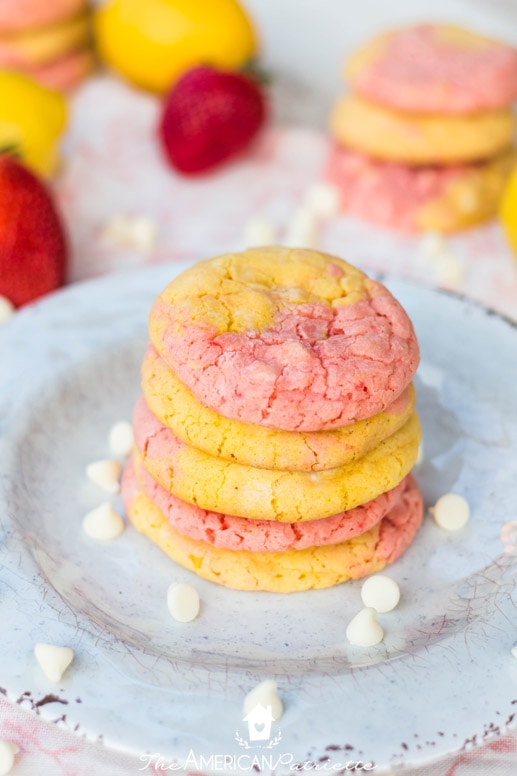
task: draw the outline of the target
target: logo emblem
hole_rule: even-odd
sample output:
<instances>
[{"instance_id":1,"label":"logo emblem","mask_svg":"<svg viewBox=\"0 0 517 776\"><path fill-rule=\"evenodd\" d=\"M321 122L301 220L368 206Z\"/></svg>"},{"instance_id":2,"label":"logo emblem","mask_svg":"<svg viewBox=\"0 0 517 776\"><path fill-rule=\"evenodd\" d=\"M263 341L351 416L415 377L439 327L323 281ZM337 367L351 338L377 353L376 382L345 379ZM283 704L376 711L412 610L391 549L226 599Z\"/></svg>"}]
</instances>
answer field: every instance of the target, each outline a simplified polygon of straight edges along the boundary
<instances>
[{"instance_id":1,"label":"logo emblem","mask_svg":"<svg viewBox=\"0 0 517 776\"><path fill-rule=\"evenodd\" d=\"M244 738L236 731L235 740L242 746L247 749L264 746L266 748L270 749L280 743L282 736L281 731L271 740L271 728L274 718L271 705L264 706L259 703L243 718L243 722L246 722L248 726L248 741ZM254 741L254 747L250 744Z\"/></svg>"}]
</instances>

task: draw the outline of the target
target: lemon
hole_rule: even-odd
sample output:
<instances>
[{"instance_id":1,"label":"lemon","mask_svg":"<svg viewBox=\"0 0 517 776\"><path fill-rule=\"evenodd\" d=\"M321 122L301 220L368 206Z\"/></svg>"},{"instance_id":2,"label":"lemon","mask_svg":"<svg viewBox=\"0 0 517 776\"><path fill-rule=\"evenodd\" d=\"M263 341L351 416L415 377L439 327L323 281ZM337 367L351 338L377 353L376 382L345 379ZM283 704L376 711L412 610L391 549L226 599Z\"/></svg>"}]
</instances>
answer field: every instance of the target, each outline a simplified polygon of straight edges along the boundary
<instances>
[{"instance_id":1,"label":"lemon","mask_svg":"<svg viewBox=\"0 0 517 776\"><path fill-rule=\"evenodd\" d=\"M58 162L57 143L66 123L67 111L65 100L61 95L41 86L22 74L9 71L0 71L0 150L15 155L36 173L45 177L51 176L55 171Z\"/></svg>"},{"instance_id":2,"label":"lemon","mask_svg":"<svg viewBox=\"0 0 517 776\"><path fill-rule=\"evenodd\" d=\"M501 202L500 209L500 217L502 224L512 248L517 256L517 166L513 172L505 188Z\"/></svg>"},{"instance_id":3,"label":"lemon","mask_svg":"<svg viewBox=\"0 0 517 776\"><path fill-rule=\"evenodd\" d=\"M184 71L195 65L207 64L226 69L237 69L253 56L256 45L252 24L237 0L110 0L96 12L94 23L98 49L101 59L137 86L159 93L165 92Z\"/></svg>"}]
</instances>

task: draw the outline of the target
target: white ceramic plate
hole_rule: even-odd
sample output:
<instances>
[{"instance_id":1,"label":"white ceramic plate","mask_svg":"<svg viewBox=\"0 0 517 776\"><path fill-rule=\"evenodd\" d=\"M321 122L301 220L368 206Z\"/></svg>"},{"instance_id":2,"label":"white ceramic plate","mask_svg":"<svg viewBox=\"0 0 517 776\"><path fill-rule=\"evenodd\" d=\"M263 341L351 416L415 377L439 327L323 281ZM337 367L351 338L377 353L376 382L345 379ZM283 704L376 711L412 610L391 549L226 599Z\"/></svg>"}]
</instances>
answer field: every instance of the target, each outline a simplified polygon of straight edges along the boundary
<instances>
[{"instance_id":1,"label":"white ceramic plate","mask_svg":"<svg viewBox=\"0 0 517 776\"><path fill-rule=\"evenodd\" d=\"M387 635L383 644L371 649L351 648L344 636L347 622L360 607L360 583L350 583L330 590L288 595L238 593L207 583L177 567L130 527L118 541L100 546L83 535L80 526L83 513L104 498L84 477L86 463L108 455L107 432L113 421L128 417L139 390L139 367L146 341L146 319L151 300L181 267L162 266L132 274L114 276L69 288L18 314L0 333L1 392L0 599L1 642L0 683L12 699L21 698L52 720L63 716L78 731L124 749L160 754L187 763L189 770L245 772L252 766L243 756L270 757L271 768L281 773L306 760L337 770L348 761L375 762L377 774L392 764L422 762L479 742L510 725L517 707L517 662L509 654L516 635L513 597L515 556L502 553L501 527L517 517L517 331L510 323L465 300L397 280L388 283L414 320L423 353L416 386L424 436L424 461L416 471L428 505L448 490L464 494L473 508L469 526L455 534L446 534L428 518L412 548L388 572L401 583L402 599L398 609L381 617ZM276 676L286 712L267 741L252 744L242 712L243 695L263 678ZM73 646L77 658L59 686L51 685L35 665L32 650L36 640ZM190 580L203 598L201 614L192 624L179 625L168 616L164 599L171 580Z\"/></svg>"}]
</instances>

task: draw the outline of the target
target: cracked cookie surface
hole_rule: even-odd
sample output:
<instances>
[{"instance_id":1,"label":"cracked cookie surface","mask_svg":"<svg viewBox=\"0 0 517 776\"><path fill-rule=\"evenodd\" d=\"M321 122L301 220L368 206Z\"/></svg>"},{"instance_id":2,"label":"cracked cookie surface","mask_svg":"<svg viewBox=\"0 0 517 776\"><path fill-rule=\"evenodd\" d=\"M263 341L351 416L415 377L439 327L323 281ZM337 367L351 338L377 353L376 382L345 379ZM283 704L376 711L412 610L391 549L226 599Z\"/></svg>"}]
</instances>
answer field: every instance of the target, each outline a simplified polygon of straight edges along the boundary
<instances>
[{"instance_id":1,"label":"cracked cookie surface","mask_svg":"<svg viewBox=\"0 0 517 776\"><path fill-rule=\"evenodd\" d=\"M162 292L152 307L149 323L150 338L161 356L201 404L230 419L284 430L317 431L342 427L384 411L407 388L416 370L420 354L413 327L405 311L384 286L342 260L316 251L273 247L253 249L204 261L182 273Z\"/></svg>"},{"instance_id":2,"label":"cracked cookie surface","mask_svg":"<svg viewBox=\"0 0 517 776\"><path fill-rule=\"evenodd\" d=\"M415 392L412 384L383 412L339 429L301 432L280 430L229 419L200 403L161 358L154 347L149 346L142 367L142 387L146 401L153 414L182 441L211 455L247 465L262 468L304 471L316 471L342 466L359 458L404 425L415 408Z\"/></svg>"}]
</instances>

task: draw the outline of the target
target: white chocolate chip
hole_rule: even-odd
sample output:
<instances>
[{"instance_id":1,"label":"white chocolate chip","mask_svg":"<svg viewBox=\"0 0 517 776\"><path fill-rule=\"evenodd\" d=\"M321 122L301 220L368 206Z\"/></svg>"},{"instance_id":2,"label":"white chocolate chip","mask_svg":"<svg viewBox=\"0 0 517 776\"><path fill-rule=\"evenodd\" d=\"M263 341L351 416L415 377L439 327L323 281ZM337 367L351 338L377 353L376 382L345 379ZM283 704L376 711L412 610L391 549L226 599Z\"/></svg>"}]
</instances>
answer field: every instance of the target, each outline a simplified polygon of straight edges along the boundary
<instances>
[{"instance_id":1,"label":"white chocolate chip","mask_svg":"<svg viewBox=\"0 0 517 776\"><path fill-rule=\"evenodd\" d=\"M381 574L377 574L368 578L363 584L361 590L361 597L365 607L373 608L379 613L385 613L394 609L400 601L400 590L397 582L387 575Z\"/></svg>"},{"instance_id":2,"label":"white chocolate chip","mask_svg":"<svg viewBox=\"0 0 517 776\"><path fill-rule=\"evenodd\" d=\"M176 621L184 623L190 622L196 618L199 612L200 606L200 602L199 595L195 587L187 583L173 583L168 587L167 598L167 604L169 612Z\"/></svg>"},{"instance_id":3,"label":"white chocolate chip","mask_svg":"<svg viewBox=\"0 0 517 776\"><path fill-rule=\"evenodd\" d=\"M458 205L461 212L469 214L475 212L479 204L479 197L478 192L474 189L465 188L460 191L457 201Z\"/></svg>"},{"instance_id":4,"label":"white chocolate chip","mask_svg":"<svg viewBox=\"0 0 517 776\"><path fill-rule=\"evenodd\" d=\"M288 227L284 242L288 246L302 248L311 248L316 246L318 234L318 227L317 220L313 212L305 208L295 212L295 213Z\"/></svg>"},{"instance_id":5,"label":"white chocolate chip","mask_svg":"<svg viewBox=\"0 0 517 776\"><path fill-rule=\"evenodd\" d=\"M421 236L419 244L420 252L427 258L432 258L443 252L444 248L444 241L441 234L433 232L427 232Z\"/></svg>"},{"instance_id":6,"label":"white chocolate chip","mask_svg":"<svg viewBox=\"0 0 517 776\"><path fill-rule=\"evenodd\" d=\"M464 280L465 273L462 263L458 258L449 248L445 243L442 236L437 233L429 232L422 236L419 247L421 253L433 268L436 282L448 286L459 286Z\"/></svg>"},{"instance_id":7,"label":"white chocolate chip","mask_svg":"<svg viewBox=\"0 0 517 776\"><path fill-rule=\"evenodd\" d=\"M133 219L132 226L132 241L133 247L143 253L147 254L151 253L156 244L157 231L155 222L146 216L138 216Z\"/></svg>"},{"instance_id":8,"label":"white chocolate chip","mask_svg":"<svg viewBox=\"0 0 517 776\"><path fill-rule=\"evenodd\" d=\"M455 531L464 527L469 519L470 511L469 504L463 496L453 493L449 493L440 497L434 506L429 509L429 511L438 525L445 530L450 531Z\"/></svg>"},{"instance_id":9,"label":"white chocolate chip","mask_svg":"<svg viewBox=\"0 0 517 776\"><path fill-rule=\"evenodd\" d=\"M304 198L304 208L313 213L320 218L325 219L329 219L337 215L340 210L340 201L341 199L339 190L336 186L324 182L320 182L308 189Z\"/></svg>"},{"instance_id":10,"label":"white chocolate chip","mask_svg":"<svg viewBox=\"0 0 517 776\"><path fill-rule=\"evenodd\" d=\"M257 705L262 705L264 708L271 707L271 714L274 721L278 721L281 717L283 713L283 704L277 692L277 684L275 680L268 679L260 683L247 694L244 700L243 712L245 716L251 712Z\"/></svg>"},{"instance_id":11,"label":"white chocolate chip","mask_svg":"<svg viewBox=\"0 0 517 776\"><path fill-rule=\"evenodd\" d=\"M132 216L122 215L116 215L107 222L102 230L100 237L103 242L114 247L131 249L146 254L150 253L156 244L156 226L155 222L145 215Z\"/></svg>"},{"instance_id":12,"label":"white chocolate chip","mask_svg":"<svg viewBox=\"0 0 517 776\"><path fill-rule=\"evenodd\" d=\"M127 457L131 452L134 442L134 435L132 425L127 421L120 421L114 424L113 424L109 432L109 444L111 452L116 456L123 457Z\"/></svg>"},{"instance_id":13,"label":"white chocolate chip","mask_svg":"<svg viewBox=\"0 0 517 776\"><path fill-rule=\"evenodd\" d=\"M15 755L20 751L17 745L4 739L0 739L0 776L7 776L11 771L14 765Z\"/></svg>"},{"instance_id":14,"label":"white chocolate chip","mask_svg":"<svg viewBox=\"0 0 517 776\"><path fill-rule=\"evenodd\" d=\"M517 659L517 645L514 645L512 648L511 653L513 657Z\"/></svg>"},{"instance_id":15,"label":"white chocolate chip","mask_svg":"<svg viewBox=\"0 0 517 776\"><path fill-rule=\"evenodd\" d=\"M13 316L14 312L14 306L8 298L0 294L0 325L5 323Z\"/></svg>"},{"instance_id":16,"label":"white chocolate chip","mask_svg":"<svg viewBox=\"0 0 517 776\"><path fill-rule=\"evenodd\" d=\"M424 456L423 444L424 443L420 442L417 453L416 462L415 460L415 465L419 465L423 462Z\"/></svg>"},{"instance_id":17,"label":"white chocolate chip","mask_svg":"<svg viewBox=\"0 0 517 776\"><path fill-rule=\"evenodd\" d=\"M124 521L120 514L114 510L110 502L104 502L98 507L92 510L85 515L82 522L82 528L86 535L93 539L100 541L109 541L117 538L123 533L125 525Z\"/></svg>"},{"instance_id":18,"label":"white chocolate chip","mask_svg":"<svg viewBox=\"0 0 517 776\"><path fill-rule=\"evenodd\" d=\"M464 279L464 271L461 263L453 254L447 253L441 253L436 257L435 268L437 282L444 284L444 285L455 286L461 285Z\"/></svg>"},{"instance_id":19,"label":"white chocolate chip","mask_svg":"<svg viewBox=\"0 0 517 776\"><path fill-rule=\"evenodd\" d=\"M120 488L119 480L121 472L121 466L120 462L113 460L106 459L93 462L88 465L86 469L87 476L92 482L111 494L115 494L119 492Z\"/></svg>"},{"instance_id":20,"label":"white chocolate chip","mask_svg":"<svg viewBox=\"0 0 517 776\"><path fill-rule=\"evenodd\" d=\"M355 646L362 646L367 647L376 645L382 641L384 634L382 627L377 621L375 608L366 607L353 617L349 623L346 630L346 636L349 642Z\"/></svg>"},{"instance_id":21,"label":"white chocolate chip","mask_svg":"<svg viewBox=\"0 0 517 776\"><path fill-rule=\"evenodd\" d=\"M34 648L34 653L37 661L47 678L51 681L56 683L60 681L64 673L71 663L74 657L74 653L71 648L42 643L37 643Z\"/></svg>"},{"instance_id":22,"label":"white chocolate chip","mask_svg":"<svg viewBox=\"0 0 517 776\"><path fill-rule=\"evenodd\" d=\"M270 222L265 219L257 218L251 220L245 225L244 232L244 240L247 247L254 247L275 244L276 240L273 227Z\"/></svg>"}]
</instances>

